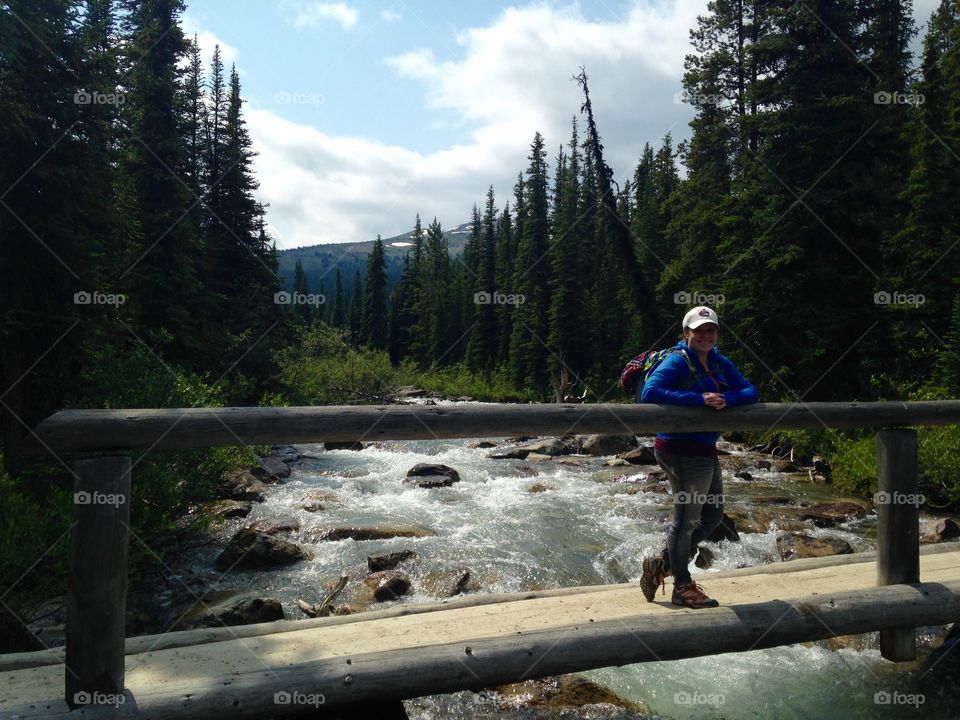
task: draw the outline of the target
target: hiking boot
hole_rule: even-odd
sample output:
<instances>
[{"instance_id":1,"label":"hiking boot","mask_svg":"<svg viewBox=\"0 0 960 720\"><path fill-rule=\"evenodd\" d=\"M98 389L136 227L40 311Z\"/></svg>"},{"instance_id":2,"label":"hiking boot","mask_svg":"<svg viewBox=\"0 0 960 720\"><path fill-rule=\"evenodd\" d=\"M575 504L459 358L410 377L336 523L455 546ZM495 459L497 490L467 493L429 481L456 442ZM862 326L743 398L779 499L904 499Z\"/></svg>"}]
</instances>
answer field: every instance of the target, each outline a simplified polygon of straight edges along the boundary
<instances>
[{"instance_id":1,"label":"hiking boot","mask_svg":"<svg viewBox=\"0 0 960 720\"><path fill-rule=\"evenodd\" d=\"M665 594L665 579L669 574L669 570L667 569L662 556L651 556L644 558L642 565L642 574L639 583L642 592L648 603L653 601L658 587L664 588Z\"/></svg>"},{"instance_id":2,"label":"hiking boot","mask_svg":"<svg viewBox=\"0 0 960 720\"><path fill-rule=\"evenodd\" d=\"M718 601L710 598L704 593L702 588L691 580L689 583L674 585L671 602L676 605L684 606L696 609L704 608L719 607Z\"/></svg>"}]
</instances>

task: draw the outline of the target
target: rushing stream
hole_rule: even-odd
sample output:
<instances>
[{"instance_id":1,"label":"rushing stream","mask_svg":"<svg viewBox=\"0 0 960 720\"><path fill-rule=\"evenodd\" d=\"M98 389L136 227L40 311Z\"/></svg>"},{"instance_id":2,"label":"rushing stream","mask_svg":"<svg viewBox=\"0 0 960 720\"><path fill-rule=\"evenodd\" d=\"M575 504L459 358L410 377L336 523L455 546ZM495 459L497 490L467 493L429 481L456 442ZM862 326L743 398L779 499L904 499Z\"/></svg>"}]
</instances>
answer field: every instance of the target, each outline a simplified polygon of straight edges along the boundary
<instances>
[{"instance_id":1,"label":"rushing stream","mask_svg":"<svg viewBox=\"0 0 960 720\"><path fill-rule=\"evenodd\" d=\"M320 446L296 446L305 456L282 485L271 486L266 503L256 504L250 517L229 521L222 529L224 539L258 519L295 518L301 527L286 537L312 549L316 557L286 569L264 572L235 572L219 579L219 589L251 590L282 599L287 618L302 617L295 598L319 603L326 585L343 573L360 580L367 574L366 556L413 549L418 558L397 568L408 574L414 587L404 603L437 602L430 590L444 574L466 567L472 572L468 592L498 593L638 580L642 556L660 548L670 512L669 495L641 490L651 466L604 468L605 457L565 456L539 462L488 459L491 450L470 448L477 440L377 442L360 451L326 451ZM875 633L844 648L817 643L743 653L604 669L583 674L624 697L644 704L658 718L791 718L958 717L938 712L933 698L953 683L934 671L927 678L925 704L916 702L918 665L898 666L880 659ZM737 479L724 469L727 507L748 506L754 497L788 496L798 503L834 499L830 487L796 482L779 473L751 468L752 480ZM780 561L775 542L780 529L775 526L762 533L741 532L741 543L706 544L716 555L711 571L693 570L709 591L708 575L712 571ZM468 692L407 702L411 719L507 717ZM316 532L342 526L396 527L424 531L429 535L370 541L316 541ZM463 480L450 487L422 489L402 483L407 470L419 462L442 463L456 469ZM808 532L847 539L855 552L873 549L874 513L864 519ZM217 549L208 548L195 558L194 572L211 580L220 576L210 568ZM754 462L744 449L721 443L731 454L724 459L725 468ZM924 633L920 645L929 650L934 634ZM314 500L324 509L308 513L303 506ZM352 581L338 602L350 602ZM777 582L774 575L757 582Z\"/></svg>"}]
</instances>

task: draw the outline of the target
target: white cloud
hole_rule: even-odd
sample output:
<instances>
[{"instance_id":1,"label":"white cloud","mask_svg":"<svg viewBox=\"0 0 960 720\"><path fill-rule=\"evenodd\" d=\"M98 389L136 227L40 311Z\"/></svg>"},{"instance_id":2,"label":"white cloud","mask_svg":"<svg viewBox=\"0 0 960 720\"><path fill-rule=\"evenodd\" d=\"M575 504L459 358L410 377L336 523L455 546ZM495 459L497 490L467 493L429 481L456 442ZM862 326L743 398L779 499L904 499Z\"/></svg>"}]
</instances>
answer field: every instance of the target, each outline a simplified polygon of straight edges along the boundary
<instances>
[{"instance_id":1,"label":"white cloud","mask_svg":"<svg viewBox=\"0 0 960 720\"><path fill-rule=\"evenodd\" d=\"M427 223L435 214L447 228L468 220L473 203L481 204L488 185L494 185L499 208L511 199L517 174L528 165L529 145L536 130L544 136L551 163L559 145L569 142L571 117L578 113L583 97L572 76L584 65L589 73L594 110L607 154L606 159L621 180L631 175L645 142L656 144L669 129L677 136L686 136L691 107L676 103L690 28L704 8L703 0L684 0L652 7L639 0L620 21L592 22L584 19L577 8L557 9L544 4L506 10L488 27L468 29L457 36L453 57L441 59L431 48L419 48L385 61L397 75L422 83L429 113L423 127L445 123L468 128L461 143L429 154L359 138L336 137L286 121L267 111L248 111L248 122L258 155L256 164L261 200L270 203L267 218L280 247L373 239L379 233L386 237L411 229L417 211Z\"/></svg>"},{"instance_id":2,"label":"white cloud","mask_svg":"<svg viewBox=\"0 0 960 720\"><path fill-rule=\"evenodd\" d=\"M381 11L380 16L381 19L386 22L396 22L402 19L402 15L399 13L391 9L388 9Z\"/></svg>"},{"instance_id":3,"label":"white cloud","mask_svg":"<svg viewBox=\"0 0 960 720\"><path fill-rule=\"evenodd\" d=\"M293 18L289 22L297 29L307 27L316 28L330 20L339 22L344 30L349 30L357 24L358 18L358 12L343 2L329 3L304 0L284 0L281 7L288 13L293 13Z\"/></svg>"}]
</instances>

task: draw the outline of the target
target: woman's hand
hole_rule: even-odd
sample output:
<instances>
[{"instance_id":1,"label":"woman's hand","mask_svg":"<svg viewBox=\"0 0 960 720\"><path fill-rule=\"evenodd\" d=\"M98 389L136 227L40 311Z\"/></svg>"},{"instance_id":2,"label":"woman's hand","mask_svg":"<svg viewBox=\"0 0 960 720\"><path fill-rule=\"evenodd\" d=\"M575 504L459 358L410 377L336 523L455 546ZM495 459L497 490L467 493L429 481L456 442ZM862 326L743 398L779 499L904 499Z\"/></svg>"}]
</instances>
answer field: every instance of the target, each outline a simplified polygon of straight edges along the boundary
<instances>
[{"instance_id":1,"label":"woman's hand","mask_svg":"<svg viewBox=\"0 0 960 720\"><path fill-rule=\"evenodd\" d=\"M704 393L703 396L705 406L711 407L717 410L720 410L726 407L726 402L722 393Z\"/></svg>"}]
</instances>

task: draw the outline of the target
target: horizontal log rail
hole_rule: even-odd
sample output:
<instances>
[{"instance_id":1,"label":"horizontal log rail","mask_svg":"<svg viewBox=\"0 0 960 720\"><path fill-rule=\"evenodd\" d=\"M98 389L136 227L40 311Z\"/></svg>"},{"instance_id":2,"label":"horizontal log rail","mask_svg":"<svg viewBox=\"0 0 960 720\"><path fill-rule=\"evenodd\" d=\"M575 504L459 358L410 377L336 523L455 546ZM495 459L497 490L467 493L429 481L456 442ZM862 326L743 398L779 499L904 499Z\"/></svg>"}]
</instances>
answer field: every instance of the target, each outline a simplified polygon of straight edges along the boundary
<instances>
[{"instance_id":1,"label":"horizontal log rail","mask_svg":"<svg viewBox=\"0 0 960 720\"><path fill-rule=\"evenodd\" d=\"M284 443L437 439L475 437L505 437L522 434L559 435L570 433L634 433L718 431L765 431L777 429L864 428L960 424L960 400L944 401L878 402L764 403L721 410L657 405L611 404L502 404L411 405L84 410L63 410L51 416L34 428L24 450L30 453L138 449L172 449Z\"/></svg>"}]
</instances>

